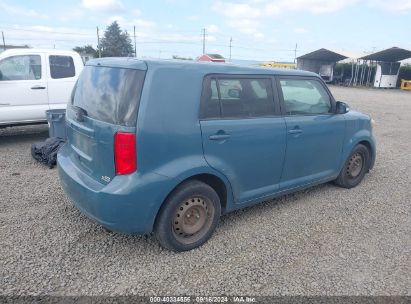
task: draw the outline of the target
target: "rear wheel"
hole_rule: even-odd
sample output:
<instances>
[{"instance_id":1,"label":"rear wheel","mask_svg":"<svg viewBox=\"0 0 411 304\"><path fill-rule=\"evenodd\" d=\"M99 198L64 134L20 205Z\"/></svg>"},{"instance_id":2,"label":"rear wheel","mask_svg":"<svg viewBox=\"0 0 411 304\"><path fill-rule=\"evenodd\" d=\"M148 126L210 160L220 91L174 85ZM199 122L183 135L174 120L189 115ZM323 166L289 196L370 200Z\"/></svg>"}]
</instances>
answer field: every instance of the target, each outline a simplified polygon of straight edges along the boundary
<instances>
[{"instance_id":1,"label":"rear wheel","mask_svg":"<svg viewBox=\"0 0 411 304\"><path fill-rule=\"evenodd\" d=\"M203 182L197 181L189 181L179 186L168 198L160 212L156 221L154 232L156 237L161 245L166 248L176 251L186 251L200 246L210 238L216 227L219 221L221 210L220 200L215 190Z\"/></svg>"},{"instance_id":2,"label":"rear wheel","mask_svg":"<svg viewBox=\"0 0 411 304\"><path fill-rule=\"evenodd\" d=\"M352 151L338 177L335 181L336 184L342 187L347 188L352 188L358 185L362 180L364 176L369 169L370 161L370 152L367 147L359 143Z\"/></svg>"}]
</instances>

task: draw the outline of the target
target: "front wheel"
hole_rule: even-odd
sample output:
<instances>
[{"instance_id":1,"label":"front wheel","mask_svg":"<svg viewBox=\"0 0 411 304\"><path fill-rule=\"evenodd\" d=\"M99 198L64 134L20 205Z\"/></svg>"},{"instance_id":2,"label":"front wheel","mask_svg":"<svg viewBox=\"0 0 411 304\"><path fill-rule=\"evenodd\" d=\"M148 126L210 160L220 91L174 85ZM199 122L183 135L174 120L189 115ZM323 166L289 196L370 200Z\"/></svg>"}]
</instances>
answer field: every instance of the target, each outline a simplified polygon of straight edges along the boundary
<instances>
[{"instance_id":1,"label":"front wheel","mask_svg":"<svg viewBox=\"0 0 411 304\"><path fill-rule=\"evenodd\" d=\"M166 201L159 214L155 224L154 233L160 244L164 247L177 252L190 250L200 246L210 238L214 231L219 221L221 210L220 199L214 189L202 182L194 180L182 184L175 189Z\"/></svg>"},{"instance_id":2,"label":"front wheel","mask_svg":"<svg viewBox=\"0 0 411 304\"><path fill-rule=\"evenodd\" d=\"M362 180L366 173L369 169L370 163L370 152L368 148L362 144L358 144L353 150L345 163L343 168L335 181L336 185L346 188L352 188L358 185Z\"/></svg>"}]
</instances>

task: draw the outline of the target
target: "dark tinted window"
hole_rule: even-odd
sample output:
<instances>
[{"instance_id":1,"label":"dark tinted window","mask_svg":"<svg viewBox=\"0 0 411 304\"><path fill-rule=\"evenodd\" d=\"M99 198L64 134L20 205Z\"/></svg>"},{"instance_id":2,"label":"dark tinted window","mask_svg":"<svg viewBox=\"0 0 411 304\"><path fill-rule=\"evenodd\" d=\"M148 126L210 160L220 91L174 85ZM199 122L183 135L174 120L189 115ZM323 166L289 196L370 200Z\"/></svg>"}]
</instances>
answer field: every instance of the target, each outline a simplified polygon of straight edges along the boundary
<instances>
[{"instance_id":1,"label":"dark tinted window","mask_svg":"<svg viewBox=\"0 0 411 304\"><path fill-rule=\"evenodd\" d=\"M320 82L316 80L296 79L282 79L280 82L284 100L285 112L289 115L302 115L325 114L331 112L331 103L330 96Z\"/></svg>"},{"instance_id":2,"label":"dark tinted window","mask_svg":"<svg viewBox=\"0 0 411 304\"><path fill-rule=\"evenodd\" d=\"M140 70L117 68L86 66L83 70L76 85L72 105L80 107L86 111L89 117L109 123L127 126L135 126L139 101L144 80L145 72Z\"/></svg>"},{"instance_id":3,"label":"dark tinted window","mask_svg":"<svg viewBox=\"0 0 411 304\"><path fill-rule=\"evenodd\" d=\"M221 113L220 108L220 104L218 94L217 84L217 80L215 79L207 79L205 82L203 89L202 104L201 102L202 108L202 118L219 118Z\"/></svg>"},{"instance_id":4,"label":"dark tinted window","mask_svg":"<svg viewBox=\"0 0 411 304\"><path fill-rule=\"evenodd\" d=\"M0 70L1 72L0 77L0 81L19 80L36 80L41 79L42 75L41 70L41 57L38 55L22 55L20 56L14 56L8 57L0 61Z\"/></svg>"},{"instance_id":5,"label":"dark tinted window","mask_svg":"<svg viewBox=\"0 0 411 304\"><path fill-rule=\"evenodd\" d=\"M397 75L400 67L400 62L395 62L391 63L387 62L382 62L380 63L382 70L382 74L385 75Z\"/></svg>"},{"instance_id":6,"label":"dark tinted window","mask_svg":"<svg viewBox=\"0 0 411 304\"><path fill-rule=\"evenodd\" d=\"M214 118L218 117L229 118L241 118L267 116L274 115L275 111L272 93L271 80L261 78L231 78L226 77L222 78L214 79L206 83L203 91L203 118ZM221 116L220 113L220 106L221 108Z\"/></svg>"},{"instance_id":7,"label":"dark tinted window","mask_svg":"<svg viewBox=\"0 0 411 304\"><path fill-rule=\"evenodd\" d=\"M51 55L53 56L49 56L49 60L50 68L51 78L56 79L74 77L75 75L75 68L73 60L74 59L70 56L59 56Z\"/></svg>"}]
</instances>

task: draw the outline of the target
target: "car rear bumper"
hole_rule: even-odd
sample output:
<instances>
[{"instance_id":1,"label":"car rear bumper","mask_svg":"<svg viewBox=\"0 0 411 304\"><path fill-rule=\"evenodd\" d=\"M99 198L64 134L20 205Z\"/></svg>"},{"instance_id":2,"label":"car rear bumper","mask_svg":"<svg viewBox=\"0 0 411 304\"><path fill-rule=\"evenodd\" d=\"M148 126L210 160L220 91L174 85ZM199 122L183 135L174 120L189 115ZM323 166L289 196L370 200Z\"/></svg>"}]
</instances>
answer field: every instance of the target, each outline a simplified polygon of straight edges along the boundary
<instances>
[{"instance_id":1,"label":"car rear bumper","mask_svg":"<svg viewBox=\"0 0 411 304\"><path fill-rule=\"evenodd\" d=\"M58 170L61 183L66 194L78 209L79 209L87 216L100 224L110 230L126 233L145 234L152 231L156 215L162 203L167 195L166 191L161 191L163 183L167 184L170 180L166 177L153 173L143 175L135 174L114 177L111 182L106 185L95 180L86 174L75 165L70 159L67 145L63 145L58 154Z\"/></svg>"}]
</instances>

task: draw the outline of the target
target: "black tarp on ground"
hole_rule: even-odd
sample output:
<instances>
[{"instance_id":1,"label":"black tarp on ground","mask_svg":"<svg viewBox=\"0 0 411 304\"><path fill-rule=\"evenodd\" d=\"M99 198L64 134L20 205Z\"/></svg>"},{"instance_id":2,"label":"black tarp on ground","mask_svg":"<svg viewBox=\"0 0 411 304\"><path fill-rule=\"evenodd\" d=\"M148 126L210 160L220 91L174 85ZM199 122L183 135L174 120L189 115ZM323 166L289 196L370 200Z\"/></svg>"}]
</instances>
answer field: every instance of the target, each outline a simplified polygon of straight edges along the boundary
<instances>
[{"instance_id":1,"label":"black tarp on ground","mask_svg":"<svg viewBox=\"0 0 411 304\"><path fill-rule=\"evenodd\" d=\"M65 142L64 140L58 137L52 137L47 139L43 142L38 142L31 145L31 151L32 157L38 161L43 163L47 165L51 169L56 165L57 157L57 153L59 149Z\"/></svg>"}]
</instances>

